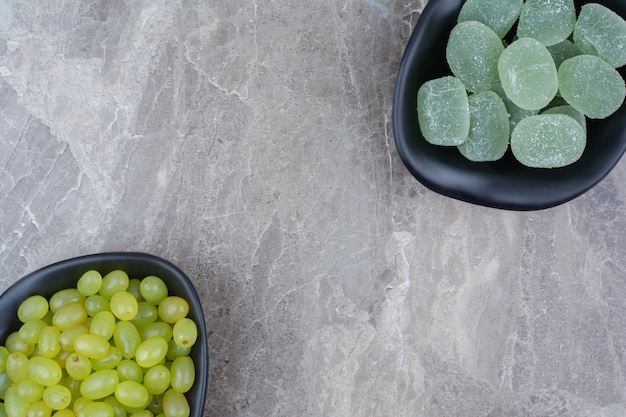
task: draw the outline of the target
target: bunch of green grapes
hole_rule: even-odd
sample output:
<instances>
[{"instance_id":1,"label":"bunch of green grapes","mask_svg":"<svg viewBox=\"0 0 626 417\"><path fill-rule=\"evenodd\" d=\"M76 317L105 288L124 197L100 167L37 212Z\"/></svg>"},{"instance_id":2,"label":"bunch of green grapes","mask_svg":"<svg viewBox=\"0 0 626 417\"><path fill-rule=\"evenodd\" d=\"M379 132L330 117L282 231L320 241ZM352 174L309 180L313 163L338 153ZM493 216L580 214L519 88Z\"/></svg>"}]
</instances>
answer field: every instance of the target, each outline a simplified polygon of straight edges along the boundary
<instances>
[{"instance_id":1,"label":"bunch of green grapes","mask_svg":"<svg viewBox=\"0 0 626 417\"><path fill-rule=\"evenodd\" d=\"M4 346L0 346L0 401L0 417L188 417L191 410L184 394L193 386L195 378L195 365L189 354L197 338L197 325L188 316L189 304L183 297L169 295L167 285L157 276L149 276L140 280L131 278L122 270L114 270L103 277L98 271L91 270L81 275L76 287L58 291L49 300L39 295L34 295L21 302L17 312L21 327L8 336Z\"/></svg>"}]
</instances>

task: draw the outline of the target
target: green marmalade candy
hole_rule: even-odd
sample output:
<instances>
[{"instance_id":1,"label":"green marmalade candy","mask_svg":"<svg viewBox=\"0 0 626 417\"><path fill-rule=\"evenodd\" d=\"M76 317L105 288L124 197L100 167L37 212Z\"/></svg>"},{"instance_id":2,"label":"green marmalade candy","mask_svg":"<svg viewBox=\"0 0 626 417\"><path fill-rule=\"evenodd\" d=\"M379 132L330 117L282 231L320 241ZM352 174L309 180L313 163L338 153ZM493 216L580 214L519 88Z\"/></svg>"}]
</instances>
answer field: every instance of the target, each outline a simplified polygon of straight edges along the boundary
<instances>
[{"instance_id":1,"label":"green marmalade candy","mask_svg":"<svg viewBox=\"0 0 626 417\"><path fill-rule=\"evenodd\" d=\"M482 23L490 28L502 39L512 27L519 16L523 5L523 0L468 0L463 4L458 17L457 22L470 21L477 21Z\"/></svg>"},{"instance_id":2,"label":"green marmalade candy","mask_svg":"<svg viewBox=\"0 0 626 417\"><path fill-rule=\"evenodd\" d=\"M517 30L517 34L519 38L530 37L536 39L545 45L550 46L558 43L568 38L574 29L576 21L576 12L573 0L526 0L520 14Z\"/></svg>"},{"instance_id":3,"label":"green marmalade candy","mask_svg":"<svg viewBox=\"0 0 626 417\"><path fill-rule=\"evenodd\" d=\"M502 86L508 98L520 108L528 110L538 110L547 106L557 93L558 85L557 70L552 56L545 46L535 39L529 38L521 38L510 44L501 55L498 62L498 71Z\"/></svg>"},{"instance_id":4,"label":"green marmalade candy","mask_svg":"<svg viewBox=\"0 0 626 417\"><path fill-rule=\"evenodd\" d=\"M451 76L446 76L425 82L418 91L417 101L418 121L422 134L429 143L447 146L456 146L463 142L467 137L469 131L470 119L467 93L461 81Z\"/></svg>"},{"instance_id":5,"label":"green marmalade candy","mask_svg":"<svg viewBox=\"0 0 626 417\"><path fill-rule=\"evenodd\" d=\"M563 114L541 114L528 117L519 122L512 133L510 142L512 152L516 159L524 165L535 168L554 168L566 166L578 160L582 154L586 145L586 134L580 123L570 116Z\"/></svg>"},{"instance_id":6,"label":"green marmalade candy","mask_svg":"<svg viewBox=\"0 0 626 417\"><path fill-rule=\"evenodd\" d=\"M461 80L470 92L475 92L488 90L498 82L498 59L504 48L501 39L492 29L477 21L465 21L457 24L451 31L446 48L446 57L452 73Z\"/></svg>"},{"instance_id":7,"label":"green marmalade candy","mask_svg":"<svg viewBox=\"0 0 626 417\"><path fill-rule=\"evenodd\" d=\"M603 119L614 113L622 104L626 95L626 89L621 75L610 64L598 57L590 55L580 55L564 61L559 68L558 73L560 94L572 107L588 117L594 119Z\"/></svg>"},{"instance_id":8,"label":"green marmalade candy","mask_svg":"<svg viewBox=\"0 0 626 417\"><path fill-rule=\"evenodd\" d=\"M585 54L596 55L604 59L616 68L620 67L626 64L626 22L621 17L611 10L597 3L592 3L582 6L573 34L573 38L575 43Z\"/></svg>"},{"instance_id":9,"label":"green marmalade candy","mask_svg":"<svg viewBox=\"0 0 626 417\"><path fill-rule=\"evenodd\" d=\"M572 107L568 105L559 105L557 106L548 108L541 113L544 114L564 114L569 116L575 119L581 126L586 131L586 117L581 113Z\"/></svg>"},{"instance_id":10,"label":"green marmalade candy","mask_svg":"<svg viewBox=\"0 0 626 417\"><path fill-rule=\"evenodd\" d=\"M467 138L462 144L458 145L459 152L468 159L475 162L494 161L499 159L503 156L507 149L510 135L509 118L504 104L501 98L493 91L487 91L474 94L469 97L470 125L469 133Z\"/></svg>"}]
</instances>

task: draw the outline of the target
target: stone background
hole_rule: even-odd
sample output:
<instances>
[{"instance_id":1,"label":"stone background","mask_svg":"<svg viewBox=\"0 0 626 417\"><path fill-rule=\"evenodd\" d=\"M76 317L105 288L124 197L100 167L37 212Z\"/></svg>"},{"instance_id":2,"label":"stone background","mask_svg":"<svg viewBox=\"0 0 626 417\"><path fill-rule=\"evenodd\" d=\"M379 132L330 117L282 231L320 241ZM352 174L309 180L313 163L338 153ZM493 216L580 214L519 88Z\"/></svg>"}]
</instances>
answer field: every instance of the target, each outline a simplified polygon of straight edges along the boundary
<instances>
[{"instance_id":1,"label":"stone background","mask_svg":"<svg viewBox=\"0 0 626 417\"><path fill-rule=\"evenodd\" d=\"M107 251L149 252L174 262L191 277L204 303L211 363L205 416L626 416L626 257L626 160L595 188L567 204L536 212L512 212L479 207L443 197L423 187L406 171L395 150L391 117L395 76L403 50L426 1L362 0L63 1L0 0L0 291L25 274L53 262L84 254Z\"/></svg>"}]
</instances>

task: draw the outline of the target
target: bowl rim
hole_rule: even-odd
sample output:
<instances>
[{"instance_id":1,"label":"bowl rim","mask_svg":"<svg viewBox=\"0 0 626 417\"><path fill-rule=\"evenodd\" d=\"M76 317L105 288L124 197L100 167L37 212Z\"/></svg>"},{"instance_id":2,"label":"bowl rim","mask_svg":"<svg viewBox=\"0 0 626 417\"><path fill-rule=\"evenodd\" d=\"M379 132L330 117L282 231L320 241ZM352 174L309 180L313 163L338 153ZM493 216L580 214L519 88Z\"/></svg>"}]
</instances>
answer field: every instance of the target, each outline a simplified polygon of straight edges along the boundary
<instances>
[{"instance_id":1,"label":"bowl rim","mask_svg":"<svg viewBox=\"0 0 626 417\"><path fill-rule=\"evenodd\" d=\"M206 326L201 301L193 284L189 278L179 267L164 259L151 254L140 252L103 252L84 255L59 261L40 268L23 276L8 287L0 295L0 316L6 317L0 329L0 339L3 343L9 333L17 329L11 326L17 319L17 306L28 296L42 293L51 294L59 289L68 288L64 280L50 280L51 277L67 274L77 281L83 273L89 269L97 269L103 276L108 272L117 269L125 270L131 279L137 278L135 269L145 270L145 276L161 274L164 281L170 281L178 283L174 288L168 285L169 294L184 296L190 305L189 317L196 322L199 337L190 354L195 364L196 372L194 386L185 394L190 405L190 416L199 417L203 415L206 400L209 375L209 357ZM38 290L42 285L45 290Z\"/></svg>"},{"instance_id":2,"label":"bowl rim","mask_svg":"<svg viewBox=\"0 0 626 417\"><path fill-rule=\"evenodd\" d=\"M405 167L424 186L442 195L470 203L493 208L520 211L539 210L557 206L578 197L599 183L617 164L626 150L626 105L622 105L616 113L602 121L588 119L588 138L601 139L601 144L589 143L580 160L573 164L562 168L542 169L524 167L515 160L509 149L502 160L485 163L477 163L466 160L454 149L429 144L423 138L417 124L417 91L430 67L442 64L433 59L429 61L423 59L434 46L436 42L442 42L454 24L463 0L430 0L424 8L415 26L405 49L398 69L393 98L392 123L396 148ZM606 3L610 0L574 0L577 7L590 2ZM626 6L618 4L620 16L626 16ZM617 69L624 78L625 66ZM447 68L441 75L451 75L451 71ZM605 152L602 146L606 146L612 152ZM423 78L418 80L416 74Z\"/></svg>"}]
</instances>

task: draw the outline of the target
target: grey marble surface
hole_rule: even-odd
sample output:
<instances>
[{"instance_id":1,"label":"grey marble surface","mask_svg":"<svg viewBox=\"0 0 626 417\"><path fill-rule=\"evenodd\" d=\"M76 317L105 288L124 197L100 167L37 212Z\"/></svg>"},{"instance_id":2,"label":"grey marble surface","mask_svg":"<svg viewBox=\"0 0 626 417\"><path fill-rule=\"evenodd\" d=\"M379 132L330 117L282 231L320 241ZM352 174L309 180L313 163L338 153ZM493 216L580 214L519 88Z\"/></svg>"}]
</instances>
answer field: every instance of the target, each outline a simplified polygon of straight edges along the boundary
<instances>
[{"instance_id":1,"label":"grey marble surface","mask_svg":"<svg viewBox=\"0 0 626 417\"><path fill-rule=\"evenodd\" d=\"M391 118L395 74L404 48L426 1L362 0L62 1L1 0L0 13L0 291L27 273L61 259L102 251L142 251L164 257L181 267L192 279L204 303L211 363L205 416L574 416L613 417L626 415L626 160L595 188L567 204L538 212L509 212L471 205L438 195L419 184L405 169L395 150Z\"/></svg>"}]
</instances>

